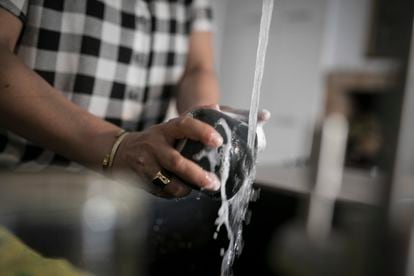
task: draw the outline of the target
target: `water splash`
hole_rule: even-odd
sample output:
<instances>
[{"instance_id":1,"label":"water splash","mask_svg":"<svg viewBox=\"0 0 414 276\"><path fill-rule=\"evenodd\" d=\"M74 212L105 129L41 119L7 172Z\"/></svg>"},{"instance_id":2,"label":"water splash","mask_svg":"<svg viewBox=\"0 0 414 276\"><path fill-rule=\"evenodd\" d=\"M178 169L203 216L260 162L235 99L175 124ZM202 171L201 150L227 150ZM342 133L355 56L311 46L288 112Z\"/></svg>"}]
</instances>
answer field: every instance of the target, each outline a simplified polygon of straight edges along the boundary
<instances>
[{"instance_id":1,"label":"water splash","mask_svg":"<svg viewBox=\"0 0 414 276\"><path fill-rule=\"evenodd\" d=\"M216 233L220 230L221 226L224 225L226 229L229 241L228 249L224 252L221 270L222 270L222 275L229 275L229 268L230 270L234 259L235 242L236 238L234 234L234 230L232 218L230 214L231 212L231 200L227 200L226 189L226 183L229 175L230 165L230 155L232 136L232 132L226 121L221 119L216 123L222 126L228 139L226 143L222 146L221 159L222 165L220 171L220 177L221 181L220 192L222 201L221 206L218 212L218 217L216 220L216 224L218 225Z\"/></svg>"},{"instance_id":2,"label":"water splash","mask_svg":"<svg viewBox=\"0 0 414 276\"><path fill-rule=\"evenodd\" d=\"M230 151L232 146L231 142L234 134L228 124L224 119L221 119L216 123L222 127L228 139L223 145L219 155L219 159L223 165L221 166L220 173L221 184L220 193L222 201L218 212L218 216L216 220L217 229L214 237L216 240L218 232L223 225L226 229L227 234L229 241L228 249L221 253L223 257L221 268L221 275L226 276L231 275L231 268L234 261L235 257L240 255L243 247L242 231L243 223L248 218L247 211L249 202L257 198L257 192L252 187L255 173L254 168L252 172L243 179L243 183L240 189L236 195L229 199L227 198L226 189L226 184L229 176L230 162ZM260 124L258 128L262 128Z\"/></svg>"}]
</instances>

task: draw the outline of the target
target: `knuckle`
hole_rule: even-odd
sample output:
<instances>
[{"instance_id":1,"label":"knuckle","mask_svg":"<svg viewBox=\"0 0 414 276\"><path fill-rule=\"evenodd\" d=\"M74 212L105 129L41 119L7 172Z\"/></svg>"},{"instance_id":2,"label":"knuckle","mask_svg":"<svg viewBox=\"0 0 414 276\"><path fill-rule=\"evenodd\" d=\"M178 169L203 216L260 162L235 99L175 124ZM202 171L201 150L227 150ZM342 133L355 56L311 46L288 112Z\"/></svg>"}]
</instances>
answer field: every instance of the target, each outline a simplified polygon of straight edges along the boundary
<instances>
[{"instance_id":1,"label":"knuckle","mask_svg":"<svg viewBox=\"0 0 414 276\"><path fill-rule=\"evenodd\" d=\"M133 157L131 162L130 162L133 166L134 167L139 168L137 169L142 169L145 165L147 162L147 158L143 155L142 154L138 155L133 154Z\"/></svg>"},{"instance_id":2,"label":"knuckle","mask_svg":"<svg viewBox=\"0 0 414 276\"><path fill-rule=\"evenodd\" d=\"M191 118L187 116L181 116L177 121L177 126L180 128L187 126L191 120Z\"/></svg>"},{"instance_id":3,"label":"knuckle","mask_svg":"<svg viewBox=\"0 0 414 276\"><path fill-rule=\"evenodd\" d=\"M198 179L197 177L199 185L202 188L208 188L210 184L206 177L205 176L204 172L203 174L198 175Z\"/></svg>"},{"instance_id":4,"label":"knuckle","mask_svg":"<svg viewBox=\"0 0 414 276\"><path fill-rule=\"evenodd\" d=\"M217 136L218 133L220 135L214 128L209 125L207 125L202 129L200 130L199 134L200 140L204 142L205 143L211 143L213 138Z\"/></svg>"},{"instance_id":5,"label":"knuckle","mask_svg":"<svg viewBox=\"0 0 414 276\"><path fill-rule=\"evenodd\" d=\"M171 119L170 119L165 123L171 125L176 124L179 119L180 118L173 118Z\"/></svg>"},{"instance_id":6,"label":"knuckle","mask_svg":"<svg viewBox=\"0 0 414 276\"><path fill-rule=\"evenodd\" d=\"M202 128L201 134L200 132L201 137L204 141L208 141L212 138L213 134L215 134L216 131L211 126L207 125L203 130Z\"/></svg>"},{"instance_id":7,"label":"knuckle","mask_svg":"<svg viewBox=\"0 0 414 276\"><path fill-rule=\"evenodd\" d=\"M170 160L170 165L172 169L172 170L177 171L181 171L185 168L184 167L185 160L183 156L177 152L176 152L172 154L171 153Z\"/></svg>"},{"instance_id":8,"label":"knuckle","mask_svg":"<svg viewBox=\"0 0 414 276\"><path fill-rule=\"evenodd\" d=\"M155 135L158 135L163 134L164 128L165 128L164 124L157 124L159 125L150 126L152 127L148 128L147 137L145 137L149 140L152 140Z\"/></svg>"},{"instance_id":9,"label":"knuckle","mask_svg":"<svg viewBox=\"0 0 414 276\"><path fill-rule=\"evenodd\" d=\"M196 169L193 172L192 181L193 185L194 185L200 188L205 188L208 184L206 181L205 173L201 168L200 170Z\"/></svg>"},{"instance_id":10,"label":"knuckle","mask_svg":"<svg viewBox=\"0 0 414 276\"><path fill-rule=\"evenodd\" d=\"M149 140L146 140L142 142L141 147L141 151L146 152L152 153L154 152L156 148L153 143Z\"/></svg>"}]
</instances>

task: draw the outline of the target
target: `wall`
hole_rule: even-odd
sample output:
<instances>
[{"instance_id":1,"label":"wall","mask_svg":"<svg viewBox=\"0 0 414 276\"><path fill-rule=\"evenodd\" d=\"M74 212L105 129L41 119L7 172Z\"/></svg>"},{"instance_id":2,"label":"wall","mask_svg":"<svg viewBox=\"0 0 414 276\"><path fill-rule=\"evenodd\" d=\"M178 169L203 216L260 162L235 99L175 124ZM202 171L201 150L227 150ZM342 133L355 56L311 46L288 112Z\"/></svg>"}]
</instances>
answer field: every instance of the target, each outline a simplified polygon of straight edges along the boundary
<instances>
[{"instance_id":1,"label":"wall","mask_svg":"<svg viewBox=\"0 0 414 276\"><path fill-rule=\"evenodd\" d=\"M399 186L396 187L402 190L393 191L397 194L393 195L397 198L411 197L411 199L414 197L413 190L409 188L410 194L405 193L407 188L411 187L414 180L414 121L411 119L414 118L414 32L412 33L411 46L405 93L405 99L403 105L401 127L399 135L399 146L397 152L396 171L394 174L394 179Z\"/></svg>"},{"instance_id":2,"label":"wall","mask_svg":"<svg viewBox=\"0 0 414 276\"><path fill-rule=\"evenodd\" d=\"M326 21L325 47L322 59L322 65L329 69L352 68L364 66L366 59L364 56L368 38L370 9L370 0L330 0L328 7L328 11Z\"/></svg>"},{"instance_id":3,"label":"wall","mask_svg":"<svg viewBox=\"0 0 414 276\"><path fill-rule=\"evenodd\" d=\"M374 58L366 58L367 47L369 39L369 34L371 26L372 0L329 0L327 10L325 33L324 49L322 57L322 65L325 71L334 70L357 70L380 71L392 69L393 63L387 59Z\"/></svg>"},{"instance_id":4,"label":"wall","mask_svg":"<svg viewBox=\"0 0 414 276\"><path fill-rule=\"evenodd\" d=\"M271 28L271 35L269 43L262 89L261 107L271 110L272 119L265 127L268 140L268 146L265 152L260 155L260 164L290 161L306 156L309 150L310 136L316 117L320 110L322 93L321 70L320 62L327 0L277 0L275 4ZM222 103L236 107L248 109L250 100L256 53L259 25L261 13L261 1L241 0L228 0L225 19L218 28L223 28L222 37L218 38L221 45L218 62L219 66L222 95Z\"/></svg>"},{"instance_id":5,"label":"wall","mask_svg":"<svg viewBox=\"0 0 414 276\"><path fill-rule=\"evenodd\" d=\"M265 128L268 139L267 151L259 156L262 164L287 162L307 156L310 150L311 136L315 123L320 116L324 100L324 77L327 72L338 70L389 70L393 65L389 60L379 59L369 59L365 56L370 25L370 16L372 7L371 0L275 0L271 31L262 90L261 107L269 109L272 113L272 119ZM223 96L222 103L233 106L247 109L249 105L253 78L262 1L242 0L213 0L217 22L216 42L217 54L217 63Z\"/></svg>"},{"instance_id":6,"label":"wall","mask_svg":"<svg viewBox=\"0 0 414 276\"><path fill-rule=\"evenodd\" d=\"M221 54L222 52L224 32L226 21L227 14L228 0L212 0L213 13L214 33L214 44L216 64L216 69L219 74L220 68Z\"/></svg>"}]
</instances>

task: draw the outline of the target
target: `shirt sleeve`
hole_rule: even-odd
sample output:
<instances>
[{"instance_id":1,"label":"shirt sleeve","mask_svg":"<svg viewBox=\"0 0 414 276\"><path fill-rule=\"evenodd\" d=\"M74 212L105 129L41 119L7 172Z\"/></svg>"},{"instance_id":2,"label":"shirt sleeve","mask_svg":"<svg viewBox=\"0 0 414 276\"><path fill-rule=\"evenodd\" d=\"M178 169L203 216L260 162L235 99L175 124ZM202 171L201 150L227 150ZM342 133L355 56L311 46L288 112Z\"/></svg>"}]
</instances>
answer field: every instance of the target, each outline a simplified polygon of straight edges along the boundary
<instances>
[{"instance_id":1,"label":"shirt sleeve","mask_svg":"<svg viewBox=\"0 0 414 276\"><path fill-rule=\"evenodd\" d=\"M192 2L191 11L191 31L211 31L213 30L212 19L212 9L210 0L195 0Z\"/></svg>"},{"instance_id":2,"label":"shirt sleeve","mask_svg":"<svg viewBox=\"0 0 414 276\"><path fill-rule=\"evenodd\" d=\"M6 10L17 17L24 23L26 20L27 13L28 9L28 4L29 0L0 0L0 8L2 8Z\"/></svg>"}]
</instances>

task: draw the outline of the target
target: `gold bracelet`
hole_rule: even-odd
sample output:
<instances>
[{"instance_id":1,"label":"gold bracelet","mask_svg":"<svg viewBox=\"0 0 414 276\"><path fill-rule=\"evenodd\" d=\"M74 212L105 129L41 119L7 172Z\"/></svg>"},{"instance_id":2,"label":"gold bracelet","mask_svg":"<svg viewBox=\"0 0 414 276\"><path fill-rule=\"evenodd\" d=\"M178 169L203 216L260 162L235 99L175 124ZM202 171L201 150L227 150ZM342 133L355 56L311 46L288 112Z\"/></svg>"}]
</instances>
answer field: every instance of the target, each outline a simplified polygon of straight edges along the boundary
<instances>
[{"instance_id":1,"label":"gold bracelet","mask_svg":"<svg viewBox=\"0 0 414 276\"><path fill-rule=\"evenodd\" d=\"M120 133L115 136L116 139L114 143L110 152L111 153L106 154L102 162L102 166L104 171L106 171L112 167L114 160L116 154L118 150L121 143L125 137L129 134L127 131L123 130Z\"/></svg>"}]
</instances>

